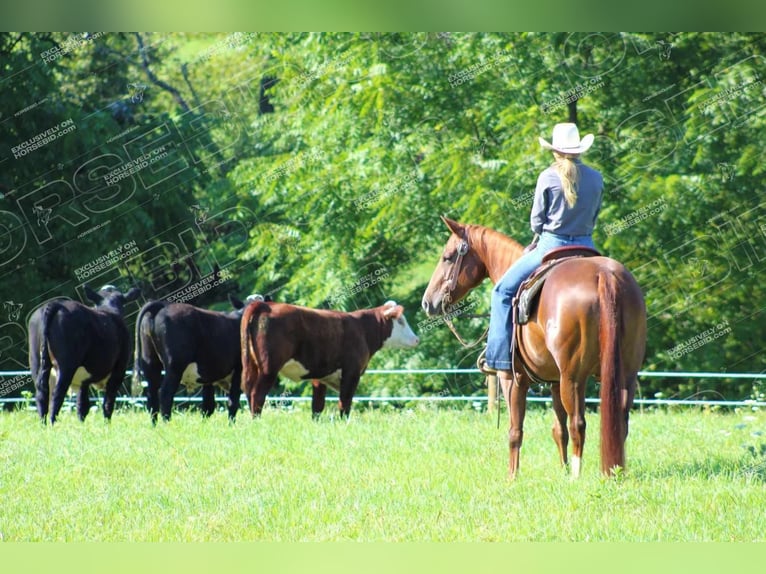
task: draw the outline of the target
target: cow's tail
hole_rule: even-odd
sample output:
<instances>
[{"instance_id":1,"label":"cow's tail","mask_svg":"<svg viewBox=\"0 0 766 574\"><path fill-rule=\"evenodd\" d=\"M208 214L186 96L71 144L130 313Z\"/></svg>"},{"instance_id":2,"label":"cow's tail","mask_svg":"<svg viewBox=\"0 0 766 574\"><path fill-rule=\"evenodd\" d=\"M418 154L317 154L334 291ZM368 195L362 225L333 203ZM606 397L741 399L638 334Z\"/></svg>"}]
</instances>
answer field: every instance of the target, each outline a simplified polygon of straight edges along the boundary
<instances>
[{"instance_id":1,"label":"cow's tail","mask_svg":"<svg viewBox=\"0 0 766 574\"><path fill-rule=\"evenodd\" d=\"M259 327L259 318L270 309L268 303L258 301L248 305L243 312L240 328L240 333L242 372L242 388L247 394L254 384L258 373L261 367L259 363L259 358L255 348L255 340Z\"/></svg>"},{"instance_id":2,"label":"cow's tail","mask_svg":"<svg viewBox=\"0 0 766 574\"><path fill-rule=\"evenodd\" d=\"M608 272L601 272L598 281L598 292L600 304L600 324L599 328L600 350L600 370L601 386L600 393L601 415L601 472L606 475L611 475L616 467L623 468L625 463L624 445L625 441L625 423L622 402L622 389L624 381L620 343L620 339L623 329L621 312L618 303L618 290L615 276Z\"/></svg>"},{"instance_id":3,"label":"cow's tail","mask_svg":"<svg viewBox=\"0 0 766 574\"><path fill-rule=\"evenodd\" d=\"M49 381L50 377L50 373L53 368L49 347L50 326L55 315L62 307L60 302L54 301L46 304L43 310L41 320L42 328L40 350L39 348L40 358L40 368L37 380L35 382L38 392L42 392L45 383ZM50 396L51 390L49 387L48 396Z\"/></svg>"},{"instance_id":4,"label":"cow's tail","mask_svg":"<svg viewBox=\"0 0 766 574\"><path fill-rule=\"evenodd\" d=\"M134 362L132 380L134 392L141 388L141 384L143 376L141 369L141 357L142 353L141 332L141 327L144 318L147 314L152 322L155 314L168 303L164 301L150 301L143 306L140 311L136 320L135 331L135 343L134 354L135 358Z\"/></svg>"}]
</instances>

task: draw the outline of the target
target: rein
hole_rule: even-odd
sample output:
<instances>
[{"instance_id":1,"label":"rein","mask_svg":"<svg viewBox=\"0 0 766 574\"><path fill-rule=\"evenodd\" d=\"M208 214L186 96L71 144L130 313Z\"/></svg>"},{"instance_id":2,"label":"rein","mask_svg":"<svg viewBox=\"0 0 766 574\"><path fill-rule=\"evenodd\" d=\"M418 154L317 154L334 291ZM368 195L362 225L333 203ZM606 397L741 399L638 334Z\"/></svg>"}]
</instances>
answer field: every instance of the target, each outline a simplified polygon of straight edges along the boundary
<instances>
[{"instance_id":1,"label":"rein","mask_svg":"<svg viewBox=\"0 0 766 574\"><path fill-rule=\"evenodd\" d=\"M466 342L464 338L459 334L452 321L448 308L452 302L452 293L456 286L463 258L470 251L470 246L466 240L461 240L457 253L457 257L447 278L447 282L444 289L441 307L443 319L447 326L463 347L468 349L473 348L480 344L488 334L489 325L485 330L477 339L470 343Z\"/></svg>"}]
</instances>

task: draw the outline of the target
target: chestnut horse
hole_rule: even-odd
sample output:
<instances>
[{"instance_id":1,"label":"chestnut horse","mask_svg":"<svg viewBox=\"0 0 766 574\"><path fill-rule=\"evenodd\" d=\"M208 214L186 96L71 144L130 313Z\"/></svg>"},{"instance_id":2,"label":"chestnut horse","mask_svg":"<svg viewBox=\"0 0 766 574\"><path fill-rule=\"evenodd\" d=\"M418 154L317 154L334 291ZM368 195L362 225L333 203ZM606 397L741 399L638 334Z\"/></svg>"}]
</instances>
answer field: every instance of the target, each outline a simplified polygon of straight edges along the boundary
<instances>
[{"instance_id":1,"label":"chestnut horse","mask_svg":"<svg viewBox=\"0 0 766 574\"><path fill-rule=\"evenodd\" d=\"M628 419L637 383L637 374L644 359L646 334L646 309L641 289L629 271L620 263L606 256L567 259L555 266L548 276L540 293L536 310L528 322L517 331L518 348L514 362L513 382L501 379L510 419L509 445L510 449L509 471L512 479L518 471L527 393L531 380L521 362L539 379L551 382L552 403L555 416L552 433L558 448L562 465L567 466L567 449L570 436L572 441L572 476L579 477L585 434L585 391L587 378L592 375L600 380L601 424L601 472L608 475L625 465L624 445L628 431ZM423 297L422 305L428 315L441 314L489 276L494 285L523 252L523 247L516 241L494 230L476 225L464 225L442 217L452 234L448 241Z\"/></svg>"}]
</instances>

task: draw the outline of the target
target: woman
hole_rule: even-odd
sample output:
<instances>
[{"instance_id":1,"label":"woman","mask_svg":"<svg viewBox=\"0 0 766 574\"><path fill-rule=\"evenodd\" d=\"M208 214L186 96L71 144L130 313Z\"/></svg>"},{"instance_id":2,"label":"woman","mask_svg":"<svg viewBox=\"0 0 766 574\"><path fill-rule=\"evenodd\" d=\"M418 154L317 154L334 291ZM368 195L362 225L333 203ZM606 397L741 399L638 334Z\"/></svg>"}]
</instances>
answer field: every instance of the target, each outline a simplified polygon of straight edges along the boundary
<instances>
[{"instance_id":1,"label":"woman","mask_svg":"<svg viewBox=\"0 0 766 574\"><path fill-rule=\"evenodd\" d=\"M541 263L544 255L555 248L570 245L581 245L593 248L592 234L601 205L603 186L603 178L600 172L582 163L578 157L592 146L594 137L591 133L581 139L576 125L572 123L561 123L554 126L551 144L539 137L542 148L553 151L554 163L542 172L538 178L530 219L535 238L525 252L507 271L493 289L491 303L491 312L485 366L489 372L496 371L501 379L512 379L510 350L512 322L512 302L521 284Z\"/></svg>"}]
</instances>

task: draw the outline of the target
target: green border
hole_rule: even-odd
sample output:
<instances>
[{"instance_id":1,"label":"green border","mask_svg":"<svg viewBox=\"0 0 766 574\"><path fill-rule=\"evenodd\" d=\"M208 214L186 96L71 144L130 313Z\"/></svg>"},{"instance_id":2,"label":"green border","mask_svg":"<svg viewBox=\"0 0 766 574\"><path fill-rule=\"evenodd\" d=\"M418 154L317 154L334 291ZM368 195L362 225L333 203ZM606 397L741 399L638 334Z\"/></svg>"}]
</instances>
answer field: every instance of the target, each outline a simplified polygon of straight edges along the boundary
<instances>
[{"instance_id":1,"label":"green border","mask_svg":"<svg viewBox=\"0 0 766 574\"><path fill-rule=\"evenodd\" d=\"M518 31L563 30L569 31L620 30L642 31L749 30L766 22L766 4L754 0L729 0L723 3L706 0L619 2L612 0L579 0L575 3L559 0L389 0L372 2L361 0L185 0L181 3L177 0L25 0L0 4L0 27L7 29L80 31L84 29L115 30L190 31Z\"/></svg>"},{"instance_id":2,"label":"green border","mask_svg":"<svg viewBox=\"0 0 766 574\"><path fill-rule=\"evenodd\" d=\"M204 544L73 544L58 543L54 544L20 544L0 546L0 562L6 572L76 572L80 574L137 574L181 572L188 574L222 572L229 574L244 572L334 574L364 574L418 572L449 573L509 572L532 573L644 574L662 572L734 572L757 571L762 564L764 547L759 544L667 544L605 543L583 544L562 543L484 544L375 543L371 544L344 543Z\"/></svg>"},{"instance_id":3,"label":"green border","mask_svg":"<svg viewBox=\"0 0 766 574\"><path fill-rule=\"evenodd\" d=\"M672 3L656 1L629 3L588 0L572 3L551 0L517 3L484 0L460 3L451 0L418 2L394 0L386 2L283 0L276 2L249 0L188 1L175 3L141 0L117 3L50 0L29 0L0 6L0 26L6 29L123 30L131 29L209 31L255 30L260 31L324 30L425 31L470 30L630 30L753 29L766 23L766 5L748 0L730 0L722 7L706 2ZM0 562L4 572L140 573L255 572L367 573L388 572L551 572L624 573L753 571L763 567L763 544L626 544L616 543L418 544L286 543L198 544L53 544L0 544Z\"/></svg>"}]
</instances>

